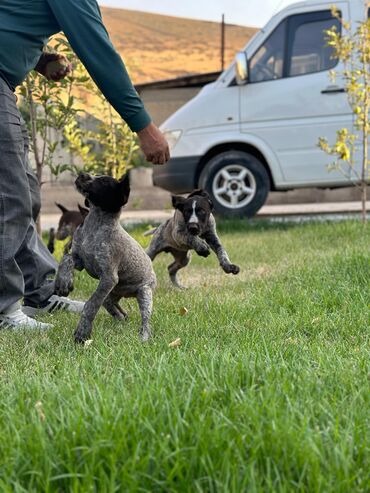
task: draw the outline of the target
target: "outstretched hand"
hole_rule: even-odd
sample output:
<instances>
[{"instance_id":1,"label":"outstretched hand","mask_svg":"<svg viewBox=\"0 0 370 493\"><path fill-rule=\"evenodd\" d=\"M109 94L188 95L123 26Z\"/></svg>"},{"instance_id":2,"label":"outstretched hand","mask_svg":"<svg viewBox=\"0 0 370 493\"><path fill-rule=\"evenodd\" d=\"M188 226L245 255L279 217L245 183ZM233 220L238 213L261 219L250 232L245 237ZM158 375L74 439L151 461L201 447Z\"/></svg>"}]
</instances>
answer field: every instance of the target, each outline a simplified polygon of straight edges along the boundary
<instances>
[{"instance_id":1,"label":"outstretched hand","mask_svg":"<svg viewBox=\"0 0 370 493\"><path fill-rule=\"evenodd\" d=\"M72 67L70 63L67 58L63 55L56 53L52 53L44 52L41 57L35 69L37 71L48 79L57 82L61 80L71 73Z\"/></svg>"},{"instance_id":2,"label":"outstretched hand","mask_svg":"<svg viewBox=\"0 0 370 493\"><path fill-rule=\"evenodd\" d=\"M138 133L139 140L141 148L144 154L147 161L153 164L157 164L161 165L166 163L170 158L170 153L168 144L164 136L160 130L152 123Z\"/></svg>"}]
</instances>

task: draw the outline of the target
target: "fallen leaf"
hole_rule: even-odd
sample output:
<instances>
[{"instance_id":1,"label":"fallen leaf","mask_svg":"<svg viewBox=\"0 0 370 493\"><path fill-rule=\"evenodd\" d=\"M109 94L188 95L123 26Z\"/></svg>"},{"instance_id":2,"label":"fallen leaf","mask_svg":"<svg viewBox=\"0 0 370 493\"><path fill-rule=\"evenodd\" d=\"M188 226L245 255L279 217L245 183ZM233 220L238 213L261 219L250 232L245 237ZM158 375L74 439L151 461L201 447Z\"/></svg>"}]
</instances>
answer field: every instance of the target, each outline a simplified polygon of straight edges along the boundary
<instances>
[{"instance_id":1,"label":"fallen leaf","mask_svg":"<svg viewBox=\"0 0 370 493\"><path fill-rule=\"evenodd\" d=\"M174 348L180 347L181 345L181 340L182 339L178 338L176 339L170 343L169 342L169 347Z\"/></svg>"},{"instance_id":2,"label":"fallen leaf","mask_svg":"<svg viewBox=\"0 0 370 493\"><path fill-rule=\"evenodd\" d=\"M35 408L38 414L41 421L45 421L46 418L44 413L43 410L43 406L41 401L37 401L35 405Z\"/></svg>"},{"instance_id":3,"label":"fallen leaf","mask_svg":"<svg viewBox=\"0 0 370 493\"><path fill-rule=\"evenodd\" d=\"M182 307L179 312L181 316L186 316L188 313L188 309L186 307Z\"/></svg>"},{"instance_id":4,"label":"fallen leaf","mask_svg":"<svg viewBox=\"0 0 370 493\"><path fill-rule=\"evenodd\" d=\"M299 344L299 340L296 338L292 337L288 337L286 340L286 342L289 342L287 343L297 345Z\"/></svg>"}]
</instances>

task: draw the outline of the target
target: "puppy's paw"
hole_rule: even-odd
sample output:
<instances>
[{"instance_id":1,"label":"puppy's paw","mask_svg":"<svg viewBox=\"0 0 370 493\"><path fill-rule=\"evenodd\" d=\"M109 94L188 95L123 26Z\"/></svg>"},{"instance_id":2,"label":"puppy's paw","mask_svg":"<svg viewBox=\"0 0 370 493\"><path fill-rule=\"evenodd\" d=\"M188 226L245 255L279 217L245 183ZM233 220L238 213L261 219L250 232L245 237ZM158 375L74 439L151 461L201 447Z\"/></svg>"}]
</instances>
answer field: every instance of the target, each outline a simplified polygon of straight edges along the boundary
<instances>
[{"instance_id":1,"label":"puppy's paw","mask_svg":"<svg viewBox=\"0 0 370 493\"><path fill-rule=\"evenodd\" d=\"M73 290L74 289L73 280L63 278L59 278L57 277L55 281L55 293L59 296L68 296Z\"/></svg>"},{"instance_id":2,"label":"puppy's paw","mask_svg":"<svg viewBox=\"0 0 370 493\"><path fill-rule=\"evenodd\" d=\"M115 320L120 321L124 321L128 319L128 315L127 312L122 309L118 303L114 304L113 305L110 301L106 301L103 305L107 311Z\"/></svg>"},{"instance_id":3,"label":"puppy's paw","mask_svg":"<svg viewBox=\"0 0 370 493\"><path fill-rule=\"evenodd\" d=\"M205 258L209 256L211 252L208 246L203 246L205 247L202 247L197 250L197 254L200 256L205 257Z\"/></svg>"},{"instance_id":4,"label":"puppy's paw","mask_svg":"<svg viewBox=\"0 0 370 493\"><path fill-rule=\"evenodd\" d=\"M90 340L91 330L91 325L87 322L81 319L74 334L74 339L77 344L81 344L85 343L89 338Z\"/></svg>"},{"instance_id":5,"label":"puppy's paw","mask_svg":"<svg viewBox=\"0 0 370 493\"><path fill-rule=\"evenodd\" d=\"M78 344L82 345L89 339L84 337L79 334L75 333L74 336L74 341L77 345Z\"/></svg>"},{"instance_id":6,"label":"puppy's paw","mask_svg":"<svg viewBox=\"0 0 370 493\"><path fill-rule=\"evenodd\" d=\"M239 274L240 270L240 267L234 264L225 264L227 265L223 266L223 269L225 273L230 274L236 275Z\"/></svg>"},{"instance_id":7,"label":"puppy's paw","mask_svg":"<svg viewBox=\"0 0 370 493\"><path fill-rule=\"evenodd\" d=\"M115 320L123 322L126 321L129 317L127 313L125 312L123 313L117 310L118 311L113 314L112 312L112 316Z\"/></svg>"},{"instance_id":8,"label":"puppy's paw","mask_svg":"<svg viewBox=\"0 0 370 493\"><path fill-rule=\"evenodd\" d=\"M176 289L183 290L189 290L189 287L183 285L179 283L175 284L177 285L174 285Z\"/></svg>"},{"instance_id":9,"label":"puppy's paw","mask_svg":"<svg viewBox=\"0 0 370 493\"><path fill-rule=\"evenodd\" d=\"M173 285L176 289L178 289L182 290L187 289L187 287L183 285L179 282L176 274L170 274L170 278Z\"/></svg>"},{"instance_id":10,"label":"puppy's paw","mask_svg":"<svg viewBox=\"0 0 370 493\"><path fill-rule=\"evenodd\" d=\"M140 332L140 337L142 342L148 342L151 337L151 332L148 330L144 330Z\"/></svg>"},{"instance_id":11,"label":"puppy's paw","mask_svg":"<svg viewBox=\"0 0 370 493\"><path fill-rule=\"evenodd\" d=\"M123 309L122 308L118 303L116 306L116 307L120 313L122 317L121 320L128 320L129 318L129 316L127 312Z\"/></svg>"}]
</instances>

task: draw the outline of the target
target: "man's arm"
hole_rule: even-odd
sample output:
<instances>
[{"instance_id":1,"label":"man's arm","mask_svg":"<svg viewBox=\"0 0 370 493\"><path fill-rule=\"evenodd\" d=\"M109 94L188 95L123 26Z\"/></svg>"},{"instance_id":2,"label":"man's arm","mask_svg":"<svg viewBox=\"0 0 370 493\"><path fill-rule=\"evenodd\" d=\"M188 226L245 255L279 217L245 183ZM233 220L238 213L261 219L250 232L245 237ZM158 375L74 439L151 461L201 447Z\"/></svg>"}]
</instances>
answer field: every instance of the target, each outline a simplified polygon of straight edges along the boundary
<instances>
[{"instance_id":1,"label":"man's arm","mask_svg":"<svg viewBox=\"0 0 370 493\"><path fill-rule=\"evenodd\" d=\"M134 132L138 133L141 146L148 160L156 164L163 164L169 157L168 145L162 134L153 123L133 85L121 57L114 48L103 24L99 8L96 0L47 0L50 7L61 29L65 34L73 49L84 65L93 79L107 99Z\"/></svg>"}]
</instances>

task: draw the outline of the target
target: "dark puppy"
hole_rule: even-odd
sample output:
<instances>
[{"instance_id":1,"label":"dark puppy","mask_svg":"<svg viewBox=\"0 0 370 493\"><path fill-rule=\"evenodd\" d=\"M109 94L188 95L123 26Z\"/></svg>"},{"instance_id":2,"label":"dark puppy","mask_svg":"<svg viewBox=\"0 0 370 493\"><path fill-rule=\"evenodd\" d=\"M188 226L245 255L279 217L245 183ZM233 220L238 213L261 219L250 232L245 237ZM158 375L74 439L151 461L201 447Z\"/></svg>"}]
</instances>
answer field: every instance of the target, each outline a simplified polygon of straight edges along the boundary
<instances>
[{"instance_id":1,"label":"dark puppy","mask_svg":"<svg viewBox=\"0 0 370 493\"><path fill-rule=\"evenodd\" d=\"M216 254L222 268L226 273L238 274L240 270L238 266L230 263L229 258L216 233L216 223L212 213L213 205L208 193L202 190L195 190L186 198L179 196L172 196L172 202L175 209L175 213L173 217L148 234L154 233L153 238L147 250L149 257L153 260L159 253L164 252L171 253L174 258L174 262L168 266L169 273L172 283L177 287L182 287L178 281L177 276L177 272L189 264L191 256L190 250L195 250L198 255L206 257L210 254L210 247Z\"/></svg>"},{"instance_id":2,"label":"dark puppy","mask_svg":"<svg viewBox=\"0 0 370 493\"><path fill-rule=\"evenodd\" d=\"M142 248L122 227L119 220L122 207L127 203L130 192L128 176L118 181L108 176L93 177L86 173L81 173L75 182L78 191L84 195L90 206L90 211L84 222L74 233L71 253L65 254L59 267L56 279L56 293L66 296L73 288L73 269L85 269L93 277L100 280L96 291L86 303L82 315L75 333L75 342L83 342L90 338L93 321L100 307L104 306L113 317L120 320L124 319L128 316L119 305L119 300L123 297L136 297L141 312L142 322L140 333L143 342L150 338L150 328L149 324L152 311L152 292L156 284L156 279L150 259Z\"/></svg>"},{"instance_id":3,"label":"dark puppy","mask_svg":"<svg viewBox=\"0 0 370 493\"><path fill-rule=\"evenodd\" d=\"M62 216L61 216L56 234L56 240L63 240L72 235L79 225L83 222L89 211L88 209L83 207L78 204L78 210L70 210L60 204L56 203L57 207L62 211Z\"/></svg>"},{"instance_id":4,"label":"dark puppy","mask_svg":"<svg viewBox=\"0 0 370 493\"><path fill-rule=\"evenodd\" d=\"M56 206L61 210L62 214L59 221L58 227L56 233L53 227L50 229L49 234L48 248L51 253L53 253L55 249L55 240L64 240L67 238L72 236L74 232L77 228L83 222L89 211L88 209L83 207L78 204L78 210L70 210L61 204L56 203Z\"/></svg>"}]
</instances>

